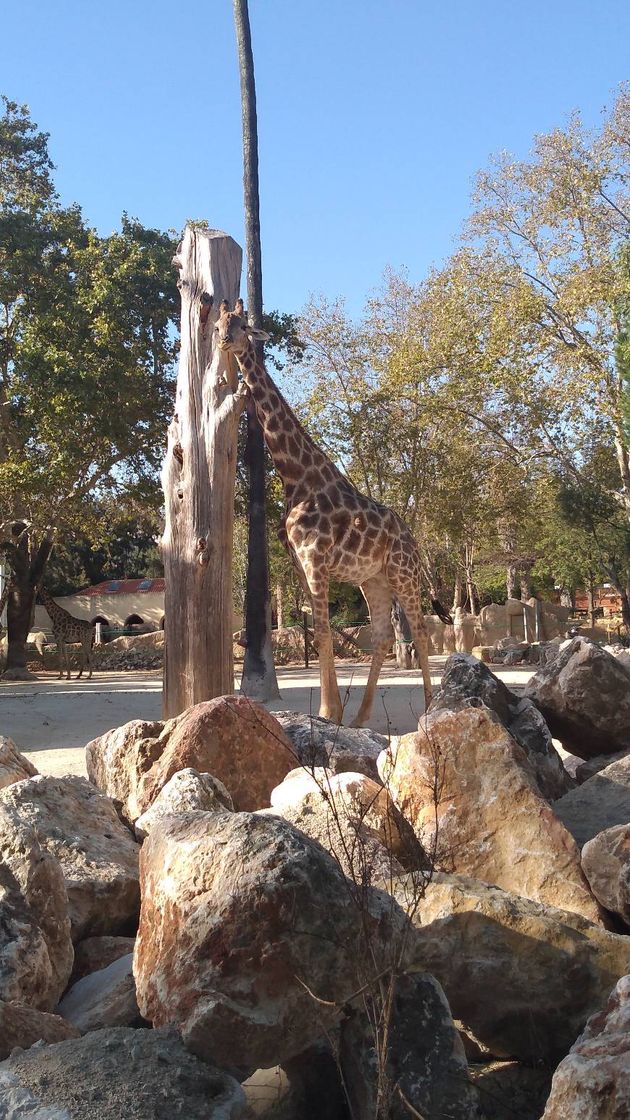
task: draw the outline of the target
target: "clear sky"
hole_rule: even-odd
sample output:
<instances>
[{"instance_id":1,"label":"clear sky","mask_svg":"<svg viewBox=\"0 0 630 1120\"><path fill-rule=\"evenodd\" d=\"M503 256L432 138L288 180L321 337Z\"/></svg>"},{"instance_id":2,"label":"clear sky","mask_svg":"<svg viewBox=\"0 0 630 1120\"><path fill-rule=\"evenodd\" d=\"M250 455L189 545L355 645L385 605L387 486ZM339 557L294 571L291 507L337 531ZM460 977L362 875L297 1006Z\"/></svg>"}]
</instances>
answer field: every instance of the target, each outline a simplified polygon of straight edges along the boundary
<instances>
[{"instance_id":1,"label":"clear sky","mask_svg":"<svg viewBox=\"0 0 630 1120\"><path fill-rule=\"evenodd\" d=\"M414 281L449 254L467 210L474 173L499 148L526 155L533 135L562 123L576 106L593 125L630 69L630 2L619 0L250 0L258 98L265 305L297 312L312 292L345 296L353 313L379 284L385 266L406 267ZM79 201L88 220L104 234L115 229L124 209L147 225L180 230L188 217L203 218L242 241L240 98L231 1L93 0L0 0L0 90L15 100L26 101L40 127L49 132L57 184L64 202Z\"/></svg>"}]
</instances>

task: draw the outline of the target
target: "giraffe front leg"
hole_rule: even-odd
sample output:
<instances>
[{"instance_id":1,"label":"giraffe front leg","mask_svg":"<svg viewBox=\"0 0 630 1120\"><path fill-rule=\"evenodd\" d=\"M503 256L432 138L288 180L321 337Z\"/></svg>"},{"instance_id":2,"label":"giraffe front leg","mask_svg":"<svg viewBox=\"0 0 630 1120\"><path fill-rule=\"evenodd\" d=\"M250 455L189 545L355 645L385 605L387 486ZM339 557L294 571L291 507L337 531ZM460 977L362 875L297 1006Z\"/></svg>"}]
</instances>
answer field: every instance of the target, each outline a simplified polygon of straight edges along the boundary
<instances>
[{"instance_id":1,"label":"giraffe front leg","mask_svg":"<svg viewBox=\"0 0 630 1120\"><path fill-rule=\"evenodd\" d=\"M314 635L318 651L320 671L320 685L321 693L319 715L337 724L342 724L343 710L335 671L332 635L329 620L328 580L312 578L308 579L312 600Z\"/></svg>"}]
</instances>

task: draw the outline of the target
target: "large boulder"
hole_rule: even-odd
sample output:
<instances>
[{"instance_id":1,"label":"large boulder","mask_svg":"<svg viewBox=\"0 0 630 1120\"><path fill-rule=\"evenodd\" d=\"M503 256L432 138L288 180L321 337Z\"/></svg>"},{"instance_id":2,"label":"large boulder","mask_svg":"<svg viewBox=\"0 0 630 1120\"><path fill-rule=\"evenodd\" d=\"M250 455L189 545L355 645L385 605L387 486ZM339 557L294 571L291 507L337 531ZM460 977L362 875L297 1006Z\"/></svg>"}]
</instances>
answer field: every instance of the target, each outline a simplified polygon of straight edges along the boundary
<instances>
[{"instance_id":1,"label":"large boulder","mask_svg":"<svg viewBox=\"0 0 630 1120\"><path fill-rule=\"evenodd\" d=\"M627 755L600 771L577 788L567 793L552 805L554 812L573 836L580 847L599 833L616 826L628 824L630 820L630 755Z\"/></svg>"},{"instance_id":2,"label":"large boulder","mask_svg":"<svg viewBox=\"0 0 630 1120\"><path fill-rule=\"evenodd\" d=\"M426 857L412 829L404 819L383 786L365 775L349 773L332 774L323 767L314 767L310 770L294 769L271 794L271 809L262 811L283 817L328 850L348 876L358 883L383 879L407 869L426 865Z\"/></svg>"},{"instance_id":3,"label":"large boulder","mask_svg":"<svg viewBox=\"0 0 630 1120\"><path fill-rule=\"evenodd\" d=\"M0 1065L0 1099L4 1110L0 1115L10 1120L151 1120L180 1117L190 1120L244 1120L246 1113L245 1096L239 1084L223 1071L200 1061L186 1050L176 1032L118 1027L93 1032L83 1037L14 1054Z\"/></svg>"},{"instance_id":4,"label":"large boulder","mask_svg":"<svg viewBox=\"0 0 630 1120\"><path fill-rule=\"evenodd\" d=\"M502 1061L469 1065L468 1073L471 1080L478 1090L484 1120L540 1120L550 1090L551 1072L545 1064L535 1067L528 1066L518 1062Z\"/></svg>"},{"instance_id":5,"label":"large boulder","mask_svg":"<svg viewBox=\"0 0 630 1120\"><path fill-rule=\"evenodd\" d=\"M399 977L390 998L389 991L368 1010L356 1009L341 1023L339 1061L353 1116L370 1118L382 1114L394 1120L408 1120L409 1116L448 1117L452 1120L473 1120L480 1115L476 1090L468 1080L467 1061L444 992L432 975L418 973ZM380 1058L385 1037L385 1022L387 1022L387 1059L384 1069ZM386 1002L389 1008L387 1021L381 1013Z\"/></svg>"},{"instance_id":6,"label":"large boulder","mask_svg":"<svg viewBox=\"0 0 630 1120\"><path fill-rule=\"evenodd\" d=\"M18 825L0 805L0 999L47 1011L53 1010L66 986L71 972L73 956L66 885L59 861L40 844L34 830L23 823Z\"/></svg>"},{"instance_id":7,"label":"large boulder","mask_svg":"<svg viewBox=\"0 0 630 1120\"><path fill-rule=\"evenodd\" d=\"M139 912L139 891L138 846L128 830L121 822L110 800L97 791L86 779L77 776L55 777L40 775L12 785L0 791L0 808L16 822L31 825L36 832L41 844L59 860L66 883L73 940L77 941L89 935L121 933L135 926Z\"/></svg>"},{"instance_id":8,"label":"large boulder","mask_svg":"<svg viewBox=\"0 0 630 1120\"><path fill-rule=\"evenodd\" d=\"M544 903L577 912L594 921L600 921L600 912L581 870L580 855L575 842L539 792L535 775L526 755L492 712L484 706L431 712L421 721L418 732L393 739L391 747L379 759L379 768L392 797L428 852L436 847L439 868L465 874Z\"/></svg>"},{"instance_id":9,"label":"large boulder","mask_svg":"<svg viewBox=\"0 0 630 1120\"><path fill-rule=\"evenodd\" d=\"M560 757L554 747L550 732L542 716L532 701L517 696L499 680L483 662L466 653L454 653L447 661L439 690L429 707L429 711L458 710L483 702L497 717L512 737L522 747L534 769L541 793L549 800L556 800L575 785L564 768Z\"/></svg>"},{"instance_id":10,"label":"large boulder","mask_svg":"<svg viewBox=\"0 0 630 1120\"><path fill-rule=\"evenodd\" d=\"M326 719L298 712L282 711L273 713L292 744L298 764L306 768L324 767L334 773L350 772L363 773L375 780L379 780L376 762L380 753L387 745L387 738L369 729L344 727Z\"/></svg>"},{"instance_id":11,"label":"large boulder","mask_svg":"<svg viewBox=\"0 0 630 1120\"><path fill-rule=\"evenodd\" d=\"M142 910L134 961L138 1002L142 1015L156 1026L174 1022L180 1027L187 1045L195 1052L231 1067L267 1068L301 1053L339 1019L341 1006L396 954L409 921L391 897L370 889L355 892L330 855L293 826L275 816L194 812L168 817L147 838L141 852Z\"/></svg>"},{"instance_id":12,"label":"large boulder","mask_svg":"<svg viewBox=\"0 0 630 1120\"><path fill-rule=\"evenodd\" d=\"M626 925L630 927L630 824L617 826L600 833L587 843L582 850L582 867L594 894L604 908L619 916Z\"/></svg>"},{"instance_id":13,"label":"large boulder","mask_svg":"<svg viewBox=\"0 0 630 1120\"><path fill-rule=\"evenodd\" d=\"M6 1003L0 999L0 1060L5 1059L16 1046L26 1049L41 1040L47 1043L62 1041L66 1039L78 1037L79 1031L69 1023L56 1014L51 1014L13 1003Z\"/></svg>"},{"instance_id":14,"label":"large boulder","mask_svg":"<svg viewBox=\"0 0 630 1120\"><path fill-rule=\"evenodd\" d=\"M174 813L197 810L226 812L234 809L232 799L222 782L208 774L202 774L191 768L186 768L175 773L162 789L147 811L136 820L134 829L137 838L141 841L164 816Z\"/></svg>"},{"instance_id":15,"label":"large boulder","mask_svg":"<svg viewBox=\"0 0 630 1120\"><path fill-rule=\"evenodd\" d=\"M275 718L260 705L243 696L223 696L191 707L177 717L162 723L145 724L140 721L133 721L90 742L85 749L88 777L100 789L118 803L125 818L132 823L146 811L175 772L188 768L213 775L227 788L237 810L254 810L268 805L270 792L297 763L292 745Z\"/></svg>"},{"instance_id":16,"label":"large boulder","mask_svg":"<svg viewBox=\"0 0 630 1120\"><path fill-rule=\"evenodd\" d=\"M575 777L578 784L582 784L601 771L614 763L623 759L630 755L630 747L609 755L596 756L588 760L583 760L576 757L578 756L568 756L576 760L575 773ZM564 758L564 764L566 765L568 759Z\"/></svg>"},{"instance_id":17,"label":"large boulder","mask_svg":"<svg viewBox=\"0 0 630 1120\"><path fill-rule=\"evenodd\" d=\"M570 1117L576 1120L626 1120L630 1114L630 976L624 976L617 984L602 1012L590 1018L584 1031L554 1074L551 1091L542 1120L566 1120Z\"/></svg>"},{"instance_id":18,"label":"large boulder","mask_svg":"<svg viewBox=\"0 0 630 1120\"><path fill-rule=\"evenodd\" d=\"M627 747L630 739L630 694L629 675L625 666L595 643L585 638L577 637L563 649L529 681L524 692L541 711L554 737L560 740L569 752L585 759L604 754L611 754Z\"/></svg>"},{"instance_id":19,"label":"large boulder","mask_svg":"<svg viewBox=\"0 0 630 1120\"><path fill-rule=\"evenodd\" d=\"M137 1004L132 966L133 956L129 954L114 961L103 969L85 976L72 985L62 999L56 1013L82 1033L108 1027L140 1025L142 1021Z\"/></svg>"},{"instance_id":20,"label":"large boulder","mask_svg":"<svg viewBox=\"0 0 630 1120\"><path fill-rule=\"evenodd\" d=\"M31 763L18 749L13 740L7 737L0 736L0 789L19 781L37 775L37 770Z\"/></svg>"},{"instance_id":21,"label":"large boulder","mask_svg":"<svg viewBox=\"0 0 630 1120\"><path fill-rule=\"evenodd\" d=\"M413 946L415 968L432 973L443 987L453 1014L495 1055L527 1062L554 1062L565 1055L590 1015L603 1005L612 986L628 971L630 960L630 938L607 931L576 914L549 907L463 876L436 874L419 906L408 875L394 882L394 897L408 909L418 933Z\"/></svg>"}]
</instances>

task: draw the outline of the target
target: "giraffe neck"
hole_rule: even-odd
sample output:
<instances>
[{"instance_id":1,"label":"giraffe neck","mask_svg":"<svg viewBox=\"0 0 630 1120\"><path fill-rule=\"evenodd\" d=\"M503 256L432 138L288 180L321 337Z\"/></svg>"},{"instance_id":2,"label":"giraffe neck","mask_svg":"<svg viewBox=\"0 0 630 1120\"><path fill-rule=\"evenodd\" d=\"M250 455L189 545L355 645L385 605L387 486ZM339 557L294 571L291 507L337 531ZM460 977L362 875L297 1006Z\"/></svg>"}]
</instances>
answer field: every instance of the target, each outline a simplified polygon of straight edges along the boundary
<instances>
[{"instance_id":1,"label":"giraffe neck","mask_svg":"<svg viewBox=\"0 0 630 1120\"><path fill-rule=\"evenodd\" d=\"M271 457L284 485L288 500L305 488L311 490L323 482L343 477L338 469L317 445L304 428L262 363L257 357L252 346L245 352L236 355L243 379L250 391Z\"/></svg>"},{"instance_id":2,"label":"giraffe neck","mask_svg":"<svg viewBox=\"0 0 630 1120\"><path fill-rule=\"evenodd\" d=\"M40 587L39 592L43 603L52 620L63 621L69 619L73 617L63 608L56 603L45 589Z\"/></svg>"}]
</instances>

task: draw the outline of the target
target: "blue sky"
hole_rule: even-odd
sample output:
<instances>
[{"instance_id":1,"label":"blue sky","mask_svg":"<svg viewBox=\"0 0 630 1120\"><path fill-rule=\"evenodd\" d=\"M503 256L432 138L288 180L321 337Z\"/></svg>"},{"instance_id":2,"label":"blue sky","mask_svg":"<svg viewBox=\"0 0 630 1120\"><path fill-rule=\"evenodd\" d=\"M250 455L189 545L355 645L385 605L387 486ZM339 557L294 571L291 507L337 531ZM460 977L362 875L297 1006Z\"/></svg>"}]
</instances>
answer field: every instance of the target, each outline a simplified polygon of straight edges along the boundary
<instances>
[{"instance_id":1,"label":"blue sky","mask_svg":"<svg viewBox=\"0 0 630 1120\"><path fill-rule=\"evenodd\" d=\"M355 313L379 284L385 267L406 268L414 281L450 253L467 210L474 173L500 148L526 155L533 135L562 123L575 106L592 125L629 71L630 5L626 0L476 0L317 0L250 0L258 95L265 306L297 312L312 292L344 296ZM0 44L0 91L28 104L39 125L51 134L50 146L62 200L80 202L89 221L105 234L118 226L122 209L149 225L180 230L187 217L203 218L242 241L240 102L231 0L215 0L206 4L160 0L113 0L97 5L85 0L36 0L8 5L4 0Z\"/></svg>"}]
</instances>

